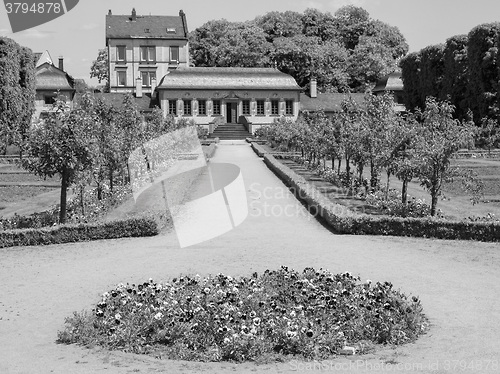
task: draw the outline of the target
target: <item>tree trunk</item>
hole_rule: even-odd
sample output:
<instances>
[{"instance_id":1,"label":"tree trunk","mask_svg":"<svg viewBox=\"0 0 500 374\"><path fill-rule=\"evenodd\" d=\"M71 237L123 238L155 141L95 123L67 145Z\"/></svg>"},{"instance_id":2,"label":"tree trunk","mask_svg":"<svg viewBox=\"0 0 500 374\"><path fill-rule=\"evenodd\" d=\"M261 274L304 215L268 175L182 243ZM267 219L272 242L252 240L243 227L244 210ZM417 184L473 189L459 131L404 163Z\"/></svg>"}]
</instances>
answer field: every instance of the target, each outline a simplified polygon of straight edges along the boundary
<instances>
[{"instance_id":1,"label":"tree trunk","mask_svg":"<svg viewBox=\"0 0 500 374\"><path fill-rule=\"evenodd\" d=\"M360 162L359 164L358 162L358 180L360 184L362 184L363 172L364 168L364 164Z\"/></svg>"},{"instance_id":2,"label":"tree trunk","mask_svg":"<svg viewBox=\"0 0 500 374\"><path fill-rule=\"evenodd\" d=\"M110 191L113 192L114 185L113 180L113 170L110 169L109 172L108 177L109 175L109 179Z\"/></svg>"},{"instance_id":3,"label":"tree trunk","mask_svg":"<svg viewBox=\"0 0 500 374\"><path fill-rule=\"evenodd\" d=\"M339 156L338 167L337 174L339 174L340 176L342 162L342 158L340 157Z\"/></svg>"},{"instance_id":4,"label":"tree trunk","mask_svg":"<svg viewBox=\"0 0 500 374\"><path fill-rule=\"evenodd\" d=\"M331 160L332 170L334 170L335 166L335 158L334 154L331 154Z\"/></svg>"},{"instance_id":5,"label":"tree trunk","mask_svg":"<svg viewBox=\"0 0 500 374\"><path fill-rule=\"evenodd\" d=\"M83 216L85 215L85 211L84 194L84 189L85 189L83 185L81 185L80 188L80 203L82 215Z\"/></svg>"},{"instance_id":6,"label":"tree trunk","mask_svg":"<svg viewBox=\"0 0 500 374\"><path fill-rule=\"evenodd\" d=\"M407 193L409 180L405 178L404 180L403 178L402 191L402 204L406 205L407 203Z\"/></svg>"},{"instance_id":7,"label":"tree trunk","mask_svg":"<svg viewBox=\"0 0 500 374\"><path fill-rule=\"evenodd\" d=\"M69 183L69 174L67 170L65 169L62 174L61 177L61 185L60 204L59 224L64 224L66 221L67 198L67 190Z\"/></svg>"},{"instance_id":8,"label":"tree trunk","mask_svg":"<svg viewBox=\"0 0 500 374\"><path fill-rule=\"evenodd\" d=\"M346 170L345 168L347 176L346 177L347 185L350 185L350 161L348 157L346 157Z\"/></svg>"},{"instance_id":9,"label":"tree trunk","mask_svg":"<svg viewBox=\"0 0 500 374\"><path fill-rule=\"evenodd\" d=\"M390 172L391 171L387 170L387 178L386 191L385 198L387 201L388 195L390 184Z\"/></svg>"},{"instance_id":10,"label":"tree trunk","mask_svg":"<svg viewBox=\"0 0 500 374\"><path fill-rule=\"evenodd\" d=\"M370 186L372 190L376 190L378 183L378 174L374 164L373 161L370 161L370 176L371 174L370 181Z\"/></svg>"},{"instance_id":11,"label":"tree trunk","mask_svg":"<svg viewBox=\"0 0 500 374\"><path fill-rule=\"evenodd\" d=\"M127 180L126 178L126 183L131 183L131 174L129 165L127 162L126 168L127 172L126 176Z\"/></svg>"},{"instance_id":12,"label":"tree trunk","mask_svg":"<svg viewBox=\"0 0 500 374\"><path fill-rule=\"evenodd\" d=\"M431 216L435 216L436 214L436 210L438 199L438 195L437 191L434 191L434 189L431 193Z\"/></svg>"},{"instance_id":13,"label":"tree trunk","mask_svg":"<svg viewBox=\"0 0 500 374\"><path fill-rule=\"evenodd\" d=\"M100 182L98 182L97 185L97 198L100 202L102 199L102 186Z\"/></svg>"}]
</instances>

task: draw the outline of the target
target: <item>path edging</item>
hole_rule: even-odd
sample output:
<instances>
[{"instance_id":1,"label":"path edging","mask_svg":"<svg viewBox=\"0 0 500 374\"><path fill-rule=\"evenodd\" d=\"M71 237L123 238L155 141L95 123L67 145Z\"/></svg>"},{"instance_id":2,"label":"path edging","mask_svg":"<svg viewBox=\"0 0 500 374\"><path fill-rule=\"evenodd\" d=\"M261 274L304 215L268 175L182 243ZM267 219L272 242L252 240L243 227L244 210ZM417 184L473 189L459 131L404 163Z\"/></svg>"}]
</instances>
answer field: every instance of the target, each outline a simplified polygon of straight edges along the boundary
<instances>
[{"instance_id":1,"label":"path edging","mask_svg":"<svg viewBox=\"0 0 500 374\"><path fill-rule=\"evenodd\" d=\"M409 218L385 216L371 216L367 214L353 212L343 205L333 203L317 189L303 178L263 149L259 145L252 143L252 147L257 154L261 154L267 167L272 171L290 188L297 198L307 204L313 215L321 217L336 233L343 234L370 235L382 235L450 239L472 240L494 242L500 242L500 224L492 222L447 221L434 218Z\"/></svg>"}]
</instances>

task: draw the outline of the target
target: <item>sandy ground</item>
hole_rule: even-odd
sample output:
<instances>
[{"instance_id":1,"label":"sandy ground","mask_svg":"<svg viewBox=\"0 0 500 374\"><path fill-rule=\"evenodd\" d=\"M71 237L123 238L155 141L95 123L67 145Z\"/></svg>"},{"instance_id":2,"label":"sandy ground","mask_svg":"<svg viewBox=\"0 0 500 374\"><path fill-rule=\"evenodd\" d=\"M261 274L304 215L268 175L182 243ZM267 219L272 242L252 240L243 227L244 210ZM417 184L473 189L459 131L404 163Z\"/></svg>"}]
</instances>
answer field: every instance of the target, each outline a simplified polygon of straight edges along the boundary
<instances>
[{"instance_id":1,"label":"sandy ground","mask_svg":"<svg viewBox=\"0 0 500 374\"><path fill-rule=\"evenodd\" d=\"M271 373L333 372L338 373L496 373L500 372L500 244L390 237L346 236L334 235L311 217L247 145L220 145L213 162L232 162L241 168L248 194L249 216L239 227L217 238L180 250L175 233L171 231L152 238L127 239L35 247L0 249L0 373ZM165 280L181 273L206 275L221 272L232 275L248 275L284 265L300 270L308 266L328 268L332 272L350 271L364 280L389 281L405 292L419 296L432 325L430 331L415 343L396 348L387 347L366 356L342 357L320 363L297 361L264 365L221 363L201 363L161 360L142 356L56 344L57 331L63 328L65 318L75 310L90 309L98 301L99 295L120 282L136 283L150 278Z\"/></svg>"}]
</instances>

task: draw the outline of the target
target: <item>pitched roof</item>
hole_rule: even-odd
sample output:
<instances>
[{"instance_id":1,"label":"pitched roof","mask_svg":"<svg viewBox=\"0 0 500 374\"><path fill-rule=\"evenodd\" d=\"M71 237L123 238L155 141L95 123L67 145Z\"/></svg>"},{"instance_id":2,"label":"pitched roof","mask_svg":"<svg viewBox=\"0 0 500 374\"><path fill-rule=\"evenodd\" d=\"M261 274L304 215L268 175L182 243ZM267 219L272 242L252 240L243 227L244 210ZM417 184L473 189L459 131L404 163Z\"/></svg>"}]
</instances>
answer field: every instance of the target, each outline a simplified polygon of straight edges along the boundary
<instances>
[{"instance_id":1,"label":"pitched roof","mask_svg":"<svg viewBox=\"0 0 500 374\"><path fill-rule=\"evenodd\" d=\"M49 52L47 50L42 53L35 53L36 60L35 62L35 66L38 67L43 64L46 63L54 64L53 63L53 61L51 57Z\"/></svg>"},{"instance_id":2,"label":"pitched roof","mask_svg":"<svg viewBox=\"0 0 500 374\"><path fill-rule=\"evenodd\" d=\"M106 40L113 38L150 38L173 39L187 39L188 32L186 18L184 13L181 9L178 16L137 16L134 9L132 15L116 15L108 14L106 17Z\"/></svg>"},{"instance_id":3,"label":"pitched roof","mask_svg":"<svg viewBox=\"0 0 500 374\"><path fill-rule=\"evenodd\" d=\"M55 91L60 90L74 90L73 87L74 82L73 78L63 71L51 64L52 63L45 62L37 67L35 75L36 83L36 90L51 90Z\"/></svg>"},{"instance_id":4,"label":"pitched roof","mask_svg":"<svg viewBox=\"0 0 500 374\"><path fill-rule=\"evenodd\" d=\"M401 72L396 71L389 74L385 76L378 80L375 86L372 91L374 92L387 91L402 91L404 88L403 82L401 76L402 76Z\"/></svg>"},{"instance_id":5,"label":"pitched roof","mask_svg":"<svg viewBox=\"0 0 500 374\"><path fill-rule=\"evenodd\" d=\"M133 98L138 110L142 112L150 111L154 108L159 106L157 98L151 98L151 94L147 93L140 97L133 97ZM122 104L124 99L125 93L94 93L94 96L97 98L101 97L109 104L115 108L120 108Z\"/></svg>"},{"instance_id":6,"label":"pitched roof","mask_svg":"<svg viewBox=\"0 0 500 374\"><path fill-rule=\"evenodd\" d=\"M304 93L301 93L300 98L300 107L301 111L315 111L322 110L325 112L335 112L340 111L342 101L350 97L357 103L364 106L364 98L365 94L361 93L318 93L316 98L312 98Z\"/></svg>"},{"instance_id":7,"label":"pitched roof","mask_svg":"<svg viewBox=\"0 0 500 374\"><path fill-rule=\"evenodd\" d=\"M270 68L212 67L191 67L173 70L163 77L158 86L158 89L202 89L219 90L217 89L234 90L270 89L277 90L301 90L293 77L276 69Z\"/></svg>"}]
</instances>

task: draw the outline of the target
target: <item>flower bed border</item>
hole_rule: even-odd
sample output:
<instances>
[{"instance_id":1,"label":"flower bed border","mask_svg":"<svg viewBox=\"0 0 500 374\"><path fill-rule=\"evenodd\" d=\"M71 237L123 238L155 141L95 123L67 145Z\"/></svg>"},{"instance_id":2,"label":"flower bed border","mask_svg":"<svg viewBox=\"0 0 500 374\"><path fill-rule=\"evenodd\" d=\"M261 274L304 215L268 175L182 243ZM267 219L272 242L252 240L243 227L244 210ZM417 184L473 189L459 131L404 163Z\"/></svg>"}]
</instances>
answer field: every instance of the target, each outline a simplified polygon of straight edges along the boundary
<instances>
[{"instance_id":1,"label":"flower bed border","mask_svg":"<svg viewBox=\"0 0 500 374\"><path fill-rule=\"evenodd\" d=\"M141 217L115 221L87 224L74 224L62 225L48 228L7 230L0 233L0 248L19 246L27 246L57 244L106 239L114 239L128 237L141 237L154 236L158 234L160 230L159 224L154 217Z\"/></svg>"},{"instance_id":2,"label":"flower bed border","mask_svg":"<svg viewBox=\"0 0 500 374\"><path fill-rule=\"evenodd\" d=\"M252 142L252 147L257 154L264 159L264 163L289 187L298 199L304 202L315 215L322 217L333 230L339 234L374 235L402 236L460 240L473 240L489 242L500 242L500 224L492 222L474 222L445 220L432 218L406 218L386 216L371 216L367 214L353 212L343 205L333 203L305 179L283 164L256 144Z\"/></svg>"}]
</instances>

